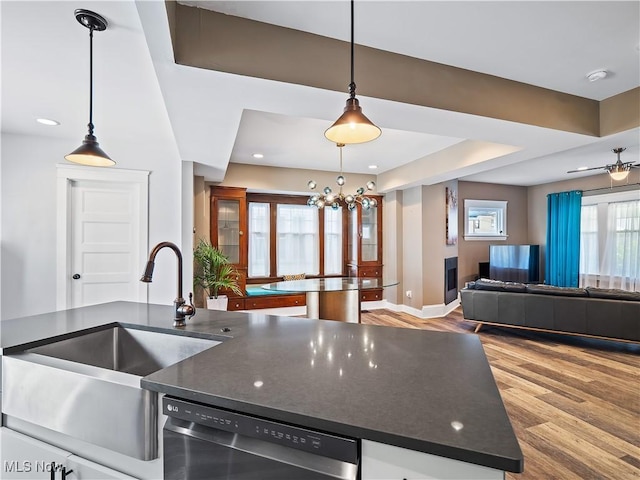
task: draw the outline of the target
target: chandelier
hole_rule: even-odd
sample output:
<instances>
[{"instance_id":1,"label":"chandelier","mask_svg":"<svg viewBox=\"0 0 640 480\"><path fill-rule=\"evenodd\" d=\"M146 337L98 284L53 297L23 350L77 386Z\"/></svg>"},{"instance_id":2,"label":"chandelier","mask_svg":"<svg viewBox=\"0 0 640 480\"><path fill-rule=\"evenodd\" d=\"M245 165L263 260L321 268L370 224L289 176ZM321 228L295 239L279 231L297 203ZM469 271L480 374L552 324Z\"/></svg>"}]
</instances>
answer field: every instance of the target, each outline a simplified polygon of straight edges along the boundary
<instances>
[{"instance_id":1,"label":"chandelier","mask_svg":"<svg viewBox=\"0 0 640 480\"><path fill-rule=\"evenodd\" d=\"M365 191L372 191L375 187L375 182L371 181L367 182L365 187L359 187L354 194L345 194L343 190L346 180L343 174L343 159L342 154L345 144L341 143L335 144L340 150L340 174L336 178L336 183L338 186L338 191L334 192L330 186L325 186L321 193L315 193L311 195L307 202L308 206L314 206L319 209L328 206L335 210L345 205L349 211L353 210L358 203L366 210L377 206L376 199L365 195ZM309 190L315 190L318 184L313 180L309 180L308 184Z\"/></svg>"}]
</instances>

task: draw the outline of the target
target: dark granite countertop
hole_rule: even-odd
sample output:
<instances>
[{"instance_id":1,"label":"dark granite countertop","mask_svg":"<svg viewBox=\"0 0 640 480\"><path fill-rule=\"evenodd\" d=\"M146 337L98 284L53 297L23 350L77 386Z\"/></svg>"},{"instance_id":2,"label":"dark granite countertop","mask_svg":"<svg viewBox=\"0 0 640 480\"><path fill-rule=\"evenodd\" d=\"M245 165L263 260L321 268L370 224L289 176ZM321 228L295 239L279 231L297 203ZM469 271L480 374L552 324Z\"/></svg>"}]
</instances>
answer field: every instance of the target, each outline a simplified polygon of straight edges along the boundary
<instances>
[{"instance_id":1,"label":"dark granite countertop","mask_svg":"<svg viewBox=\"0 0 640 480\"><path fill-rule=\"evenodd\" d=\"M222 344L144 378L141 383L147 389L219 407L338 434L375 441L508 471L519 472L523 470L523 457L478 337L474 335L426 331L267 315L256 313L222 312L200 310L184 329L172 328L172 307L123 302L105 304L1 322L1 345L5 354L39 344L52 337L66 337L80 330L119 324L224 340Z\"/></svg>"}]
</instances>

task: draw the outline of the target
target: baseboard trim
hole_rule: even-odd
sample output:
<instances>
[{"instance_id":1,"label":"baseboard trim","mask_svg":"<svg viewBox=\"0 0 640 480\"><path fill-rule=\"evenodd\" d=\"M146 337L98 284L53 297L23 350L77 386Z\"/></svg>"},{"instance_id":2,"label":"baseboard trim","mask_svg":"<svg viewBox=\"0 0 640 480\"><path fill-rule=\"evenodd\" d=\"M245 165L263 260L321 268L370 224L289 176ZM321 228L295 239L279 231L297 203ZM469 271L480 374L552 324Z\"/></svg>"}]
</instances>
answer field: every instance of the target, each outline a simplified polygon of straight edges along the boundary
<instances>
[{"instance_id":1,"label":"baseboard trim","mask_svg":"<svg viewBox=\"0 0 640 480\"><path fill-rule=\"evenodd\" d=\"M378 301L371 301L361 302L361 310L371 310L384 309L388 308L388 302L385 300L380 300Z\"/></svg>"}]
</instances>

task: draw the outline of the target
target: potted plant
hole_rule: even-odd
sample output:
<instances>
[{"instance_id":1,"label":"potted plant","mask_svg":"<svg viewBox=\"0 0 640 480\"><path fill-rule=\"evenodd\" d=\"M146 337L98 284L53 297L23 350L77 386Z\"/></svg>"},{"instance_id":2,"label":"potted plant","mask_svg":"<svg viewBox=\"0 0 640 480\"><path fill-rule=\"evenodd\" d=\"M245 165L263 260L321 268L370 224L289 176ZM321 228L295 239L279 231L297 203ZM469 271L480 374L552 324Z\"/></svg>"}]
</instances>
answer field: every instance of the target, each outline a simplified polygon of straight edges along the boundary
<instances>
[{"instance_id":1,"label":"potted plant","mask_svg":"<svg viewBox=\"0 0 640 480\"><path fill-rule=\"evenodd\" d=\"M196 271L194 277L194 282L199 286L203 288L207 296L207 309L223 310L227 310L228 296L219 294L220 289L230 290L237 295L243 294L238 285L238 273L227 257L207 240L201 239L194 251L194 258L196 265Z\"/></svg>"}]
</instances>

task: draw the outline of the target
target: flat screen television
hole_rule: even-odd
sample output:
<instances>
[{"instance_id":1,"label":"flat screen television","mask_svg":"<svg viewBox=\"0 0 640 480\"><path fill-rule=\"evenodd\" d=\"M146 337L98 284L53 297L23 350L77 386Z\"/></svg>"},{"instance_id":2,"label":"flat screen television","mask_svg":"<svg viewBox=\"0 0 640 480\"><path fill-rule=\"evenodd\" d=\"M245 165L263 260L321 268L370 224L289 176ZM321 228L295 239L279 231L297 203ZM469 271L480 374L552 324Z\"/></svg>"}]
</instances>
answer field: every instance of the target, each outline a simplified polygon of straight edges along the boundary
<instances>
[{"instance_id":1,"label":"flat screen television","mask_svg":"<svg viewBox=\"0 0 640 480\"><path fill-rule=\"evenodd\" d=\"M496 280L529 283L537 283L540 281L539 254L539 245L490 245L490 278Z\"/></svg>"}]
</instances>

